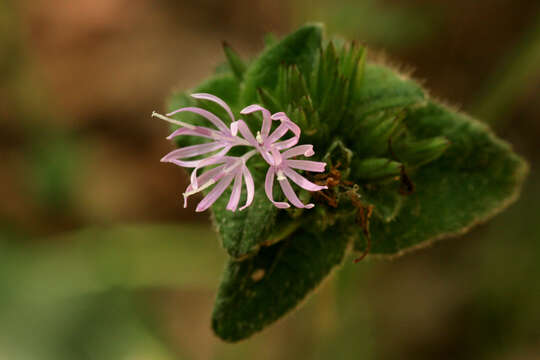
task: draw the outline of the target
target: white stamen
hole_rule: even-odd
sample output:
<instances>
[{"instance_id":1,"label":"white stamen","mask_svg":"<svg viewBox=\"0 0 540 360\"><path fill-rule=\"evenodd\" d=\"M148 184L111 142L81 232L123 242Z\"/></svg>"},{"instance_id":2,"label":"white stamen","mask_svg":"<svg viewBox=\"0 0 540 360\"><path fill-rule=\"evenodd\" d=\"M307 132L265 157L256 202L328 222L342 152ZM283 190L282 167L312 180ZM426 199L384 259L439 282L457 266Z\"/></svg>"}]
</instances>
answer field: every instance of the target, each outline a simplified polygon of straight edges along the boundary
<instances>
[{"instance_id":1,"label":"white stamen","mask_svg":"<svg viewBox=\"0 0 540 360\"><path fill-rule=\"evenodd\" d=\"M263 141L260 131L257 131L256 138L257 142L261 145L263 144Z\"/></svg>"},{"instance_id":2,"label":"white stamen","mask_svg":"<svg viewBox=\"0 0 540 360\"><path fill-rule=\"evenodd\" d=\"M202 191L215 183L215 180L212 179L210 180L201 186L197 188L195 188L188 192L183 193L183 197L187 197Z\"/></svg>"},{"instance_id":3,"label":"white stamen","mask_svg":"<svg viewBox=\"0 0 540 360\"><path fill-rule=\"evenodd\" d=\"M277 180L279 181L286 180L286 177L285 177L283 172L280 170L278 170L277 173Z\"/></svg>"},{"instance_id":4,"label":"white stamen","mask_svg":"<svg viewBox=\"0 0 540 360\"><path fill-rule=\"evenodd\" d=\"M153 111L151 115L153 117L155 117L163 120L173 124L188 128L189 129L195 129L196 127L190 124L170 118L160 114L155 111Z\"/></svg>"}]
</instances>

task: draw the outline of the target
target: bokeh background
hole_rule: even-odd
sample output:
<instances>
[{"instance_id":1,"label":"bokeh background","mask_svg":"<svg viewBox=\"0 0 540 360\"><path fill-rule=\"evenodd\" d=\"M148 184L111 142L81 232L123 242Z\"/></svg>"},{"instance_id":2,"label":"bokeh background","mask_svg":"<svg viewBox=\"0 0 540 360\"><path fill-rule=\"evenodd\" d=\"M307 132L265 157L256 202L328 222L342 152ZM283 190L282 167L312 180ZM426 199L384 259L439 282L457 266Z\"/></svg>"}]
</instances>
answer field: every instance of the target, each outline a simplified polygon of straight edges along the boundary
<instances>
[{"instance_id":1,"label":"bokeh background","mask_svg":"<svg viewBox=\"0 0 540 360\"><path fill-rule=\"evenodd\" d=\"M403 359L540 359L540 146L540 3L536 0L332 0L229 0L137 0L0 0L0 359L70 360L75 359ZM149 116L152 110L163 110L164 99L173 88L192 88L224 60L220 44L224 39L248 59L262 49L264 33L285 34L306 21L325 21L328 32L365 42L370 48L415 69L414 74L435 95L491 124L497 134L508 141L531 162L531 173L519 201L506 211L463 237L447 240L393 262L366 260L354 266L350 260L297 312L244 343L229 345L213 337L209 324L212 305L225 257L210 228L208 216L181 207L180 195L186 183L184 170L158 161L173 146L164 139L168 127Z\"/></svg>"}]
</instances>

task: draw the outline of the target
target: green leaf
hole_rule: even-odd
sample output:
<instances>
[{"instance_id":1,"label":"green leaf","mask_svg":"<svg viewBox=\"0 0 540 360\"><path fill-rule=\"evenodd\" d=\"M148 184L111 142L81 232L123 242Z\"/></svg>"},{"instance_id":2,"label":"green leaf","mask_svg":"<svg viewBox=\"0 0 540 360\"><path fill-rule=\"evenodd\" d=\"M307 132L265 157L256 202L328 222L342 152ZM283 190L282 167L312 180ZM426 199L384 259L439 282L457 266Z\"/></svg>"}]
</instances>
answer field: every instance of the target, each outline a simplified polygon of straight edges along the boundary
<instances>
[{"instance_id":1,"label":"green leaf","mask_svg":"<svg viewBox=\"0 0 540 360\"><path fill-rule=\"evenodd\" d=\"M265 49L258 59L249 67L245 74L245 83L241 98L242 104L247 105L257 101L257 91L259 88L272 89L276 86L279 68L281 64L290 65L296 64L303 73L309 73L320 47L322 39L322 26L317 24L310 24L304 26L276 43Z\"/></svg>"},{"instance_id":2,"label":"green leaf","mask_svg":"<svg viewBox=\"0 0 540 360\"><path fill-rule=\"evenodd\" d=\"M245 63L237 53L237 52L232 49L228 43L224 42L223 44L223 48L230 68L238 80L242 80L245 71L247 67Z\"/></svg>"},{"instance_id":3,"label":"green leaf","mask_svg":"<svg viewBox=\"0 0 540 360\"><path fill-rule=\"evenodd\" d=\"M399 193L399 183L395 181L391 183L373 184L369 184L363 187L358 191L361 196L361 199L374 206L374 215L378 217L381 221L386 222L392 221L399 213L405 200L405 197Z\"/></svg>"},{"instance_id":4,"label":"green leaf","mask_svg":"<svg viewBox=\"0 0 540 360\"><path fill-rule=\"evenodd\" d=\"M430 101L428 106L413 111L405 120L408 129L419 139L426 139L442 135L451 142L444 154L437 160L420 168L410 175L417 191L407 197L402 209L397 217L388 224L374 217L371 223L372 248L371 254L390 255L395 256L414 249L426 246L439 239L464 233L473 226L490 218L505 208L517 198L523 180L527 172L527 164L513 152L508 144L495 137L485 125L467 116ZM364 249L365 240L360 236L355 247L360 250Z\"/></svg>"},{"instance_id":5,"label":"green leaf","mask_svg":"<svg viewBox=\"0 0 540 360\"><path fill-rule=\"evenodd\" d=\"M342 262L348 242L347 236L335 236L336 232L334 228L331 232L313 234L305 232L296 233L288 239L269 247L262 248L256 256L241 262L230 261L226 269L217 297L212 320L212 325L216 334L224 340L233 342L244 339L261 330L278 319L298 305L330 272L334 267Z\"/></svg>"},{"instance_id":6,"label":"green leaf","mask_svg":"<svg viewBox=\"0 0 540 360\"><path fill-rule=\"evenodd\" d=\"M355 113L357 120L371 113L397 108L403 108L425 104L427 99L421 86L407 77L392 69L378 64L368 63L365 67L359 90L354 95Z\"/></svg>"},{"instance_id":7,"label":"green leaf","mask_svg":"<svg viewBox=\"0 0 540 360\"><path fill-rule=\"evenodd\" d=\"M236 258L242 258L257 251L259 247L267 242L275 226L278 209L268 199L264 190L264 186L259 185L255 187L255 195L252 205L242 211L231 212L225 208L229 199L231 189L229 189L220 197L212 207L212 219L221 238L222 245L231 257ZM265 174L263 171L251 171L254 178L255 184L264 184ZM244 191L241 200L242 205L245 201L246 195Z\"/></svg>"}]
</instances>

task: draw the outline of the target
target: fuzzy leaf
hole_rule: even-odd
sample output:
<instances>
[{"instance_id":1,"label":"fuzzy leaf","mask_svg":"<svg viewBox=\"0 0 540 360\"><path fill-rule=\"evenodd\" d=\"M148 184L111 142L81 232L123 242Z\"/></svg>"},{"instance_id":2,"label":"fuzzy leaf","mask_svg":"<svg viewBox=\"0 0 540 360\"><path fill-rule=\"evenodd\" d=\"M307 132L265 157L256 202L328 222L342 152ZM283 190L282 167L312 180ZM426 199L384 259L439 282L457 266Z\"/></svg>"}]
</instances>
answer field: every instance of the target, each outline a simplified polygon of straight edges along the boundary
<instances>
[{"instance_id":1,"label":"fuzzy leaf","mask_svg":"<svg viewBox=\"0 0 540 360\"><path fill-rule=\"evenodd\" d=\"M244 73L246 69L246 64L237 53L232 48L228 43L224 42L223 45L223 49L227 59L230 68L233 73L237 78L240 82L243 78Z\"/></svg>"},{"instance_id":2,"label":"fuzzy leaf","mask_svg":"<svg viewBox=\"0 0 540 360\"><path fill-rule=\"evenodd\" d=\"M222 245L232 258L242 258L252 253L257 251L262 244L268 241L274 227L278 210L267 198L264 190L264 186L255 186L255 195L252 205L242 211L232 212L226 209L231 190L229 189L220 197L212 207L212 218L221 239ZM265 173L261 171L251 171L256 184L264 184ZM244 204L246 194L243 192L240 204Z\"/></svg>"},{"instance_id":3,"label":"fuzzy leaf","mask_svg":"<svg viewBox=\"0 0 540 360\"><path fill-rule=\"evenodd\" d=\"M241 98L243 104L248 105L257 101L257 91L259 88L272 89L276 86L279 68L281 64L290 65L296 64L303 73L308 73L312 66L315 57L318 53L322 38L322 29L321 25L315 24L310 24L304 26L276 43L265 49L258 59L250 66L244 75L245 83Z\"/></svg>"},{"instance_id":4,"label":"fuzzy leaf","mask_svg":"<svg viewBox=\"0 0 540 360\"><path fill-rule=\"evenodd\" d=\"M366 115L379 111L397 108L403 108L425 103L426 99L424 92L420 85L395 71L390 68L376 64L368 63L365 67L359 90L354 96L355 114L357 118L361 118Z\"/></svg>"},{"instance_id":5,"label":"fuzzy leaf","mask_svg":"<svg viewBox=\"0 0 540 360\"><path fill-rule=\"evenodd\" d=\"M348 242L346 236L335 237L335 228L333 232L312 234L305 232L296 233L289 238L272 246L263 248L256 256L241 262L229 261L217 297L212 320L212 325L216 334L224 340L232 342L244 339L261 330L278 319L298 305L330 272L334 267L342 262Z\"/></svg>"},{"instance_id":6,"label":"fuzzy leaf","mask_svg":"<svg viewBox=\"0 0 540 360\"><path fill-rule=\"evenodd\" d=\"M436 103L431 103L425 107L413 111L405 120L408 129L420 140L443 135L451 143L444 154L437 160L420 168L410 175L417 191L407 197L400 213L393 221L386 223L376 218L372 219L371 225L372 247L371 254L398 255L413 249L423 247L441 238L464 233L471 227L490 218L503 209L516 199L522 182L527 172L527 165L520 157L513 153L509 145L494 136L484 124ZM360 236L355 248L363 249L365 243Z\"/></svg>"},{"instance_id":7,"label":"fuzzy leaf","mask_svg":"<svg viewBox=\"0 0 540 360\"><path fill-rule=\"evenodd\" d=\"M365 186L359 190L362 199L369 204L374 205L374 215L378 217L381 221L386 222L392 221L399 213L406 198L399 193L399 185L396 181L391 183L371 184Z\"/></svg>"}]
</instances>

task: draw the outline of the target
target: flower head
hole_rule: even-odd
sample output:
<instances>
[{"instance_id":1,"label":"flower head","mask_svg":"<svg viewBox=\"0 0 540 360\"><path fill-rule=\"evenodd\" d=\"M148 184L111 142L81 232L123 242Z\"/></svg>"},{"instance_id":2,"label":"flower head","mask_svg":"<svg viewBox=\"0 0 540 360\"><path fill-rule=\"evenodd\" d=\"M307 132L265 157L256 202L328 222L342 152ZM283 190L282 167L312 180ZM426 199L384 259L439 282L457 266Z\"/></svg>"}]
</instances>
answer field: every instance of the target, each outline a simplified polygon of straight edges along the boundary
<instances>
[{"instance_id":1,"label":"flower head","mask_svg":"<svg viewBox=\"0 0 540 360\"><path fill-rule=\"evenodd\" d=\"M301 155L308 157L314 155L313 145L297 145L302 130L282 112L272 114L267 109L255 104L246 107L240 113L245 115L260 111L263 117L261 130L254 135L243 120L236 120L229 106L222 100L210 94L192 94L194 98L212 101L223 107L232 121L229 127L215 115L201 108L195 107L185 107L172 112L165 116L155 113L151 115L180 126L178 130L174 131L168 138L187 135L203 137L206 142L173 150L162 158L162 162L170 162L183 167L194 168L190 178L191 182L184 193L184 207L186 207L188 197L194 194L213 187L197 205L196 211L203 211L209 208L233 182L231 194L226 209L236 212L241 196L242 184L245 183L247 198L246 202L239 210L245 209L252 203L255 191L253 178L246 163L254 154L259 154L269 166L265 183L265 192L270 201L278 208L287 208L291 206L287 203L274 201L273 196L274 177L276 177L285 197L294 207L311 209L315 204L303 204L298 197L290 184L288 178L301 188L310 191L318 191L327 188L313 183L293 169L323 173L326 163L293 158ZM215 125L216 129L188 124L169 117L180 112L189 112L201 115ZM244 146L253 148L240 157L227 156L228 151L235 146ZM198 170L207 167L213 167L199 175ZM273 121L280 122L271 132ZM291 137L282 139L288 132L292 133ZM201 155L209 156L200 160Z\"/></svg>"},{"instance_id":2,"label":"flower head","mask_svg":"<svg viewBox=\"0 0 540 360\"><path fill-rule=\"evenodd\" d=\"M270 201L278 208L287 208L291 205L285 202L276 202L273 198L273 193L274 177L277 175L278 182L285 196L295 207L302 208L312 208L315 204L303 204L297 196L288 180L290 179L301 188L310 191L319 191L328 188L325 186L321 186L313 183L292 169L303 170L313 172L323 172L326 164L322 162L292 159L294 157L302 155L308 157L314 155L313 149L313 145L299 145L281 153L275 149L272 149L273 161L267 172L265 183L265 192Z\"/></svg>"}]
</instances>

